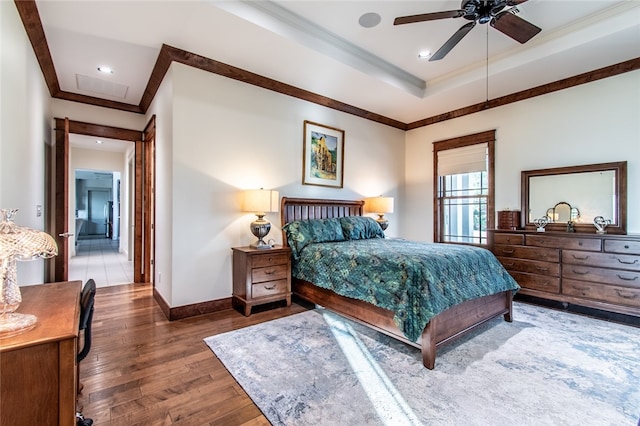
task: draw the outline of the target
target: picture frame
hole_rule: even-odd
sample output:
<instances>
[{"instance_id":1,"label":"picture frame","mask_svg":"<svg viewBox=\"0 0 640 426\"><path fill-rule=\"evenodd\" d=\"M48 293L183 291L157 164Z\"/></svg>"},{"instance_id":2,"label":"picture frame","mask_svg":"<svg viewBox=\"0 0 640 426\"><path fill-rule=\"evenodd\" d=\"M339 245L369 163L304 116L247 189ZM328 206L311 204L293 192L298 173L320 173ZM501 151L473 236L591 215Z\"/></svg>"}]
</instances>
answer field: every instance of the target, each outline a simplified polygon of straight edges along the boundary
<instances>
[{"instance_id":1,"label":"picture frame","mask_svg":"<svg viewBox=\"0 0 640 426\"><path fill-rule=\"evenodd\" d=\"M343 130L306 120L304 121L303 142L303 184L339 188L343 188L343 175L345 132Z\"/></svg>"}]
</instances>

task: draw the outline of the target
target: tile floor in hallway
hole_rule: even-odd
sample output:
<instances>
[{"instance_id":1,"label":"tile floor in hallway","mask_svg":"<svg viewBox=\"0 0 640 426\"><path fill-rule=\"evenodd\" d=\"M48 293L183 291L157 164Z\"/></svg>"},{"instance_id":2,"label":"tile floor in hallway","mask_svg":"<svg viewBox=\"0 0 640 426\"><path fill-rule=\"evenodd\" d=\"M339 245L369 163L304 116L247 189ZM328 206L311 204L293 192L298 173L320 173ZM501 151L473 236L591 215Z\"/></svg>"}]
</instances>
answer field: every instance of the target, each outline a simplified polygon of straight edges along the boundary
<instances>
[{"instance_id":1,"label":"tile floor in hallway","mask_svg":"<svg viewBox=\"0 0 640 426\"><path fill-rule=\"evenodd\" d=\"M126 254L119 252L119 240L115 240L104 238L84 238L79 240L76 249L76 256L72 257L69 264L69 280L79 280L85 282L92 277L95 281L97 287L105 287L133 282L133 262L127 260Z\"/></svg>"}]
</instances>

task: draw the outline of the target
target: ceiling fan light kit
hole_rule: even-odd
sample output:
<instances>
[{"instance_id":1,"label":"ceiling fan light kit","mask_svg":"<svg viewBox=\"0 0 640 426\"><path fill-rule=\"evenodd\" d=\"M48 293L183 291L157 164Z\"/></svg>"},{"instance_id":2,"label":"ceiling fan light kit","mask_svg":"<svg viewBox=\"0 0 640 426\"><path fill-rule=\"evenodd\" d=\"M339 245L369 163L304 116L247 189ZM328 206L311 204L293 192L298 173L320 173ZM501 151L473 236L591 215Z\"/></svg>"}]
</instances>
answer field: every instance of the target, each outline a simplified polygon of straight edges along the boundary
<instances>
[{"instance_id":1,"label":"ceiling fan light kit","mask_svg":"<svg viewBox=\"0 0 640 426\"><path fill-rule=\"evenodd\" d=\"M399 17L394 20L394 25L400 25L428 21L461 17L471 21L459 28L428 61L435 61L444 58L478 23L485 24L489 23L492 27L520 43L525 43L541 31L540 28L517 16L512 12L516 11L515 6L523 3L528 0L462 0L461 9L457 10L446 11Z\"/></svg>"}]
</instances>

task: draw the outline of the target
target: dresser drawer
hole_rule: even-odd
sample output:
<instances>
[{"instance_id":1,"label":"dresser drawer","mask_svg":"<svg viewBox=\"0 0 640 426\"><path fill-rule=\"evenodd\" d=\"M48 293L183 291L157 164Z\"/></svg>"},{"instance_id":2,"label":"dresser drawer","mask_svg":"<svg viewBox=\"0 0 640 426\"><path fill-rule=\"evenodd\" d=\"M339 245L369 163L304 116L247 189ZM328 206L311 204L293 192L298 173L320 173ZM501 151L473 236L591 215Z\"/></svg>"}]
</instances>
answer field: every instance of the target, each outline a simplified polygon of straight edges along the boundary
<instances>
[{"instance_id":1,"label":"dresser drawer","mask_svg":"<svg viewBox=\"0 0 640 426\"><path fill-rule=\"evenodd\" d=\"M510 274L518 283L521 287L541 291L558 294L560 291L560 278L534 274L530 274L517 272L510 272Z\"/></svg>"},{"instance_id":2,"label":"dresser drawer","mask_svg":"<svg viewBox=\"0 0 640 426\"><path fill-rule=\"evenodd\" d=\"M599 283L633 287L640 289L640 272L626 271L574 265L564 265L562 272L562 277L568 279L589 281Z\"/></svg>"},{"instance_id":3,"label":"dresser drawer","mask_svg":"<svg viewBox=\"0 0 640 426\"><path fill-rule=\"evenodd\" d=\"M282 280L262 282L252 285L252 298L259 298L273 296L286 293L288 292L288 283L287 279L280 279Z\"/></svg>"},{"instance_id":4,"label":"dresser drawer","mask_svg":"<svg viewBox=\"0 0 640 426\"><path fill-rule=\"evenodd\" d=\"M270 266L276 265L287 264L289 256L286 254L263 254L259 255L254 255L252 258L252 267L255 268Z\"/></svg>"},{"instance_id":5,"label":"dresser drawer","mask_svg":"<svg viewBox=\"0 0 640 426\"><path fill-rule=\"evenodd\" d=\"M640 255L640 241L611 240L605 240L604 245L604 251L607 252L614 253L631 254Z\"/></svg>"},{"instance_id":6,"label":"dresser drawer","mask_svg":"<svg viewBox=\"0 0 640 426\"><path fill-rule=\"evenodd\" d=\"M520 245L524 244L524 235L504 233L494 233L494 244L503 244Z\"/></svg>"},{"instance_id":7,"label":"dresser drawer","mask_svg":"<svg viewBox=\"0 0 640 426\"><path fill-rule=\"evenodd\" d=\"M559 249L520 246L494 245L493 251L496 256L509 257L554 262L559 262L560 258Z\"/></svg>"},{"instance_id":8,"label":"dresser drawer","mask_svg":"<svg viewBox=\"0 0 640 426\"><path fill-rule=\"evenodd\" d=\"M579 251L564 250L562 253L562 260L563 264L567 264L611 268L635 271L640 271L640 256L610 253L594 253Z\"/></svg>"},{"instance_id":9,"label":"dresser drawer","mask_svg":"<svg viewBox=\"0 0 640 426\"><path fill-rule=\"evenodd\" d=\"M560 265L557 263L537 261L503 257L498 257L498 259L508 271L523 272L527 273L548 275L556 277L560 277Z\"/></svg>"},{"instance_id":10,"label":"dresser drawer","mask_svg":"<svg viewBox=\"0 0 640 426\"><path fill-rule=\"evenodd\" d=\"M288 276L288 269L287 265L276 265L274 266L270 266L252 269L251 274L253 283L283 279Z\"/></svg>"},{"instance_id":11,"label":"dresser drawer","mask_svg":"<svg viewBox=\"0 0 640 426\"><path fill-rule=\"evenodd\" d=\"M602 246L602 242L600 238L561 237L537 235L526 235L526 244L529 246L550 247L554 248L578 250L601 251Z\"/></svg>"},{"instance_id":12,"label":"dresser drawer","mask_svg":"<svg viewBox=\"0 0 640 426\"><path fill-rule=\"evenodd\" d=\"M592 299L622 305L640 307L640 288L632 288L595 283L583 281L565 279L563 282L563 288L562 292L567 295Z\"/></svg>"}]
</instances>

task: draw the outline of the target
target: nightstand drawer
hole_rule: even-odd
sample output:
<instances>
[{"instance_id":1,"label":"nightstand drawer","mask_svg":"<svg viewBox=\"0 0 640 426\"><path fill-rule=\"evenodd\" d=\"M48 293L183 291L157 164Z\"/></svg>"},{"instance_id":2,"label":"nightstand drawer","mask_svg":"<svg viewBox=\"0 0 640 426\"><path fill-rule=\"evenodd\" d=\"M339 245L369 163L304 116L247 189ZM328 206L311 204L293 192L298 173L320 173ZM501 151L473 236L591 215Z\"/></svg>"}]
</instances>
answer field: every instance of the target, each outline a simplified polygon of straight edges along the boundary
<instances>
[{"instance_id":1,"label":"nightstand drawer","mask_svg":"<svg viewBox=\"0 0 640 426\"><path fill-rule=\"evenodd\" d=\"M273 296L280 294L287 293L288 289L288 283L286 279L283 279L275 281L269 281L256 284L252 285L252 298L259 298Z\"/></svg>"},{"instance_id":2,"label":"nightstand drawer","mask_svg":"<svg viewBox=\"0 0 640 426\"><path fill-rule=\"evenodd\" d=\"M268 267L256 268L252 269L251 273L252 277L252 283L256 283L260 282L277 280L282 279L286 279L288 274L288 268L286 264L285 265L267 266Z\"/></svg>"},{"instance_id":3,"label":"nightstand drawer","mask_svg":"<svg viewBox=\"0 0 640 426\"><path fill-rule=\"evenodd\" d=\"M259 255L254 255L252 259L252 267L257 268L269 266L287 264L288 262L288 254L261 254Z\"/></svg>"}]
</instances>

